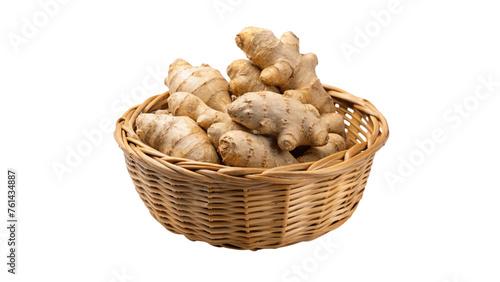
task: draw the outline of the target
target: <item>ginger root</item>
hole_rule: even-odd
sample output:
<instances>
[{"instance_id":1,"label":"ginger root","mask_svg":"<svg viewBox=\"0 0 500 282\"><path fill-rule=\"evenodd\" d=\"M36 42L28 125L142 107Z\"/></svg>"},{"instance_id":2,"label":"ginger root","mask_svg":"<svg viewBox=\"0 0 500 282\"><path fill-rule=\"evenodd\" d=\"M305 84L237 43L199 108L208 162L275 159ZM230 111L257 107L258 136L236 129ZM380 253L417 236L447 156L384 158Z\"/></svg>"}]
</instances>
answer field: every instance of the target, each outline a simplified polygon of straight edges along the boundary
<instances>
[{"instance_id":1,"label":"ginger root","mask_svg":"<svg viewBox=\"0 0 500 282\"><path fill-rule=\"evenodd\" d=\"M230 131L238 130L241 131L248 131L248 129L241 125L235 122L231 121L232 122L218 122L213 124L208 128L207 133L208 136L212 143L217 149L219 146L219 144L221 136Z\"/></svg>"},{"instance_id":2,"label":"ginger root","mask_svg":"<svg viewBox=\"0 0 500 282\"><path fill-rule=\"evenodd\" d=\"M263 83L260 79L261 69L251 61L243 59L233 61L227 68L227 73L231 80L229 86L230 91L234 96L238 97L248 92L269 91L277 93L280 93L280 89L275 86L267 85Z\"/></svg>"},{"instance_id":3,"label":"ginger root","mask_svg":"<svg viewBox=\"0 0 500 282\"><path fill-rule=\"evenodd\" d=\"M213 109L204 104L199 98L189 93L183 92L176 92L167 99L168 105L168 109L172 114L186 116L194 120L202 127L207 130L208 137L223 158L223 162L227 165L239 166L264 167L270 167L299 162L288 152L279 150L273 137L250 133L247 128L233 121L227 113L220 112ZM248 151L250 155L244 155Z\"/></svg>"},{"instance_id":4,"label":"ginger root","mask_svg":"<svg viewBox=\"0 0 500 282\"><path fill-rule=\"evenodd\" d=\"M316 74L315 69L318 63L316 55L312 53L304 54L299 54L299 40L296 35L291 32L285 32L279 40L270 30L261 28L251 27L247 27L240 32L236 37L236 42L238 46L247 56L252 61L261 69L260 80L265 84L278 86L283 91L285 96L293 98L298 100L305 104L311 104L316 107L321 114L335 112L335 108L331 96L326 92Z\"/></svg>"},{"instance_id":5,"label":"ginger root","mask_svg":"<svg viewBox=\"0 0 500 282\"><path fill-rule=\"evenodd\" d=\"M312 147L307 150L302 156L298 157L298 161L302 163L308 162L317 161L332 154L342 151L346 148L346 144L345 140L341 135L334 133L330 133L328 142L325 146L317 147Z\"/></svg>"},{"instance_id":6,"label":"ginger root","mask_svg":"<svg viewBox=\"0 0 500 282\"><path fill-rule=\"evenodd\" d=\"M227 165L242 167L258 167L267 168L297 163L299 162L294 158L290 152L280 150L277 145L274 139L259 135L243 131L229 131L220 138L220 142L218 150L222 158L223 162Z\"/></svg>"},{"instance_id":7,"label":"ginger root","mask_svg":"<svg viewBox=\"0 0 500 282\"><path fill-rule=\"evenodd\" d=\"M191 119L187 117L177 116L173 116L166 114L153 114L141 113L136 120L137 134L142 141L166 155L194 160L204 162L219 163L219 158L205 131L201 128Z\"/></svg>"},{"instance_id":8,"label":"ginger root","mask_svg":"<svg viewBox=\"0 0 500 282\"><path fill-rule=\"evenodd\" d=\"M224 111L227 105L231 103L231 98L228 90L229 84L219 71L206 64L204 64L199 67L194 67L184 60L180 59L176 59L169 67L168 76L165 80L165 84L169 87L170 93L181 92L189 92L199 97L205 104L214 109L220 111Z\"/></svg>"},{"instance_id":9,"label":"ginger root","mask_svg":"<svg viewBox=\"0 0 500 282\"><path fill-rule=\"evenodd\" d=\"M167 114L167 115L169 114L168 110L164 109L161 109L157 110L151 113L156 114Z\"/></svg>"},{"instance_id":10,"label":"ginger root","mask_svg":"<svg viewBox=\"0 0 500 282\"><path fill-rule=\"evenodd\" d=\"M221 157L226 165L245 167L272 167L316 160L346 148L344 117L337 113L332 98L324 89L315 72L318 61L313 53L303 54L299 53L299 39L291 32L286 32L278 40L270 30L248 26L236 36L236 44L246 55L248 59L235 60L227 67L227 74L231 78L230 83L215 69L206 64L196 67L181 59L177 59L170 65L168 75L165 82L171 92L166 102L167 109L156 110L154 114L143 113L136 118L137 134L145 143L170 156L192 159L198 161L218 163Z\"/></svg>"},{"instance_id":11,"label":"ginger root","mask_svg":"<svg viewBox=\"0 0 500 282\"><path fill-rule=\"evenodd\" d=\"M330 133L335 133L339 134L344 133L345 127L344 120L343 116L338 113L327 113L321 115L321 120L323 124L327 127L327 131Z\"/></svg>"},{"instance_id":12,"label":"ginger root","mask_svg":"<svg viewBox=\"0 0 500 282\"><path fill-rule=\"evenodd\" d=\"M169 112L176 116L185 116L189 117L197 122L197 124L207 131L208 137L217 149L220 137L225 133L232 130L241 130L245 131L248 130L241 125L234 122L226 112L221 112L213 109L208 106L199 98L191 93L183 92L176 92L167 99Z\"/></svg>"},{"instance_id":13,"label":"ginger root","mask_svg":"<svg viewBox=\"0 0 500 282\"><path fill-rule=\"evenodd\" d=\"M327 144L328 138L328 134L326 126L321 121L320 116L316 108L309 104L303 104L296 100L288 98L272 92L263 91L261 92L250 92L243 95L228 106L227 112L233 120L243 125L252 130L256 130L266 134L271 134L276 137L280 148L286 151L290 151L300 145L323 146Z\"/></svg>"},{"instance_id":14,"label":"ginger root","mask_svg":"<svg viewBox=\"0 0 500 282\"><path fill-rule=\"evenodd\" d=\"M168 106L168 110L175 116L186 116L191 118L196 121L199 126L206 130L213 124L219 122L232 122L231 118L225 113L215 110L207 105L198 97L190 93L186 92L177 92L170 95L167 100Z\"/></svg>"}]
</instances>

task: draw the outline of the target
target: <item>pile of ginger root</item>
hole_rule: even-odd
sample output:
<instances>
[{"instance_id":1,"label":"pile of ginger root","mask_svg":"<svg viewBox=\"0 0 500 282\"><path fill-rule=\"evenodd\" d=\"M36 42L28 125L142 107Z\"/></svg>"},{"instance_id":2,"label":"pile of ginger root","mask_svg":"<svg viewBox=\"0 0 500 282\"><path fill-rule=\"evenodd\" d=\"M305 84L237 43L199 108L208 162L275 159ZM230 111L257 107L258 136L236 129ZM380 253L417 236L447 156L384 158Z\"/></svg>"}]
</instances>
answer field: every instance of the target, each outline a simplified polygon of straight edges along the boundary
<instances>
[{"instance_id":1,"label":"pile of ginger root","mask_svg":"<svg viewBox=\"0 0 500 282\"><path fill-rule=\"evenodd\" d=\"M318 63L317 57L313 53L299 54L299 39L291 32L286 32L278 39L269 29L246 27L236 37L236 44L244 52L248 59L235 60L228 66L227 71L230 81L226 80L219 71L205 64L196 67L181 59L175 60L170 66L165 83L170 93L167 99L167 108L150 113L141 113L136 120L136 133L143 142L168 156L238 167L248 167L267 168L298 163L317 161L327 156L346 149L347 145L343 115L337 113L332 97L326 92L316 74L315 69Z\"/></svg>"}]
</instances>

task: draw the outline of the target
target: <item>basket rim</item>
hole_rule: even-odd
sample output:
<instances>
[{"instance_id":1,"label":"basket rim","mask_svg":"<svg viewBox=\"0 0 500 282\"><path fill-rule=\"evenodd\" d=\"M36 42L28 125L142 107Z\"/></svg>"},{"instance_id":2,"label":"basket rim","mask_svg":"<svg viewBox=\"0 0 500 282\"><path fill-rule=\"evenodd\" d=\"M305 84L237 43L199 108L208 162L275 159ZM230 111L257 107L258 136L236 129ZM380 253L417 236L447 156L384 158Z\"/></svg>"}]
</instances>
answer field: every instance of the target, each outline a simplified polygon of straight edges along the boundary
<instances>
[{"instance_id":1,"label":"basket rim","mask_svg":"<svg viewBox=\"0 0 500 282\"><path fill-rule=\"evenodd\" d=\"M333 86L322 84L325 89L333 98L347 102L355 109L364 113L379 128L373 128L373 132L364 142L358 143L347 149L314 162L293 164L271 168L260 168L234 167L221 164L216 164L190 160L185 158L171 157L160 152L144 143L138 138L134 128L135 120L140 113L149 111L157 103L165 100L170 95L169 91L149 98L142 103L132 107L128 110L117 120L114 135L115 140L126 156L133 156L148 162L159 168L167 166L169 169L180 170L184 173L194 170L201 170L214 172L231 177L259 179L294 178L293 181L308 176L320 176L334 172L339 173L346 171L364 160L373 156L378 150L384 146L389 136L389 127L386 119L370 101Z\"/></svg>"}]
</instances>

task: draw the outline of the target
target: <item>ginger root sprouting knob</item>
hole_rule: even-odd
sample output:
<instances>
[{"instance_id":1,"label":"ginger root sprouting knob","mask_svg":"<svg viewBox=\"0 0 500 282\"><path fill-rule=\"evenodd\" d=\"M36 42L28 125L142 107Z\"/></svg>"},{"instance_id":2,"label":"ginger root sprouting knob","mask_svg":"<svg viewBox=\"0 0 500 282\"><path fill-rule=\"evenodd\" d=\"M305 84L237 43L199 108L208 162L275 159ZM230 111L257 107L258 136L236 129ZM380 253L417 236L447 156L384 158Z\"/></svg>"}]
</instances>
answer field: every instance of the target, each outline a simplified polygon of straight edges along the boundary
<instances>
[{"instance_id":1,"label":"ginger root sprouting knob","mask_svg":"<svg viewBox=\"0 0 500 282\"><path fill-rule=\"evenodd\" d=\"M227 105L231 103L231 98L229 92L229 84L219 71L206 64L204 64L199 67L194 67L184 60L180 59L176 59L169 67L168 76L165 80L165 84L169 87L170 93L181 92L189 92L200 98L205 104L214 109L220 111L224 111Z\"/></svg>"},{"instance_id":2,"label":"ginger root sprouting knob","mask_svg":"<svg viewBox=\"0 0 500 282\"><path fill-rule=\"evenodd\" d=\"M176 116L187 116L197 122L197 124L207 131L208 137L217 149L219 142L219 138L225 133L232 130L247 130L247 129L233 121L226 112L221 112L213 109L208 106L199 98L191 93L183 92L176 92L167 99L169 111Z\"/></svg>"},{"instance_id":3,"label":"ginger root sprouting knob","mask_svg":"<svg viewBox=\"0 0 500 282\"><path fill-rule=\"evenodd\" d=\"M224 163L227 165L242 167L258 167L267 168L298 163L297 159L294 158L290 152L280 150L277 145L275 140L272 138L254 134L248 132L235 130L227 132L220 138L220 142L218 150L220 153Z\"/></svg>"},{"instance_id":4,"label":"ginger root sprouting knob","mask_svg":"<svg viewBox=\"0 0 500 282\"><path fill-rule=\"evenodd\" d=\"M233 120L252 130L256 130L266 134L272 134L277 138L278 144L282 150L289 151L300 145L322 146L327 144L328 138L328 134L326 126L324 125L316 108L309 104L303 104L296 100L271 92L264 91L260 92L252 92L244 94L227 107L227 112Z\"/></svg>"},{"instance_id":5,"label":"ginger root sprouting knob","mask_svg":"<svg viewBox=\"0 0 500 282\"><path fill-rule=\"evenodd\" d=\"M312 53L304 54L299 54L299 39L291 32L284 33L280 39L276 38L274 34L269 30L261 28L251 27L247 27L240 32L236 37L236 42L238 46L247 56L252 61L261 69L260 80L265 84L279 86L284 95L298 100L305 104L311 104L316 107L321 114L335 112L335 108L331 96L326 92L316 74L315 69L318 63L316 55Z\"/></svg>"},{"instance_id":6,"label":"ginger root sprouting knob","mask_svg":"<svg viewBox=\"0 0 500 282\"><path fill-rule=\"evenodd\" d=\"M329 139L328 143L324 146L316 147L312 147L307 150L302 156L298 157L298 160L303 163L308 162L317 161L332 154L342 151L346 148L346 144L345 140L341 135L334 133L329 133Z\"/></svg>"},{"instance_id":7,"label":"ginger root sprouting knob","mask_svg":"<svg viewBox=\"0 0 500 282\"><path fill-rule=\"evenodd\" d=\"M322 114L321 117L322 122L324 123L327 128L328 133L335 133L340 134L344 133L345 129L344 119L343 116L338 113L328 113L326 114Z\"/></svg>"},{"instance_id":8,"label":"ginger root sprouting knob","mask_svg":"<svg viewBox=\"0 0 500 282\"><path fill-rule=\"evenodd\" d=\"M185 117L172 116L168 114L153 114L141 113L136 120L137 134L142 141L168 156L184 158L202 162L219 163L219 158L205 131L196 124L192 119Z\"/></svg>"},{"instance_id":9,"label":"ginger root sprouting knob","mask_svg":"<svg viewBox=\"0 0 500 282\"><path fill-rule=\"evenodd\" d=\"M168 109L173 115L178 116L186 116L191 118L196 121L199 126L206 130L214 123L221 122L232 122L231 118L226 113L215 110L207 105L198 97L190 93L186 92L177 92L170 95L167 100L168 104Z\"/></svg>"},{"instance_id":10,"label":"ginger root sprouting knob","mask_svg":"<svg viewBox=\"0 0 500 282\"><path fill-rule=\"evenodd\" d=\"M243 59L233 61L227 68L227 73L230 78L230 93L237 97L249 92L267 91L271 91L276 93L280 93L279 87L264 84L260 79L261 71L258 66L253 63L252 61Z\"/></svg>"}]
</instances>

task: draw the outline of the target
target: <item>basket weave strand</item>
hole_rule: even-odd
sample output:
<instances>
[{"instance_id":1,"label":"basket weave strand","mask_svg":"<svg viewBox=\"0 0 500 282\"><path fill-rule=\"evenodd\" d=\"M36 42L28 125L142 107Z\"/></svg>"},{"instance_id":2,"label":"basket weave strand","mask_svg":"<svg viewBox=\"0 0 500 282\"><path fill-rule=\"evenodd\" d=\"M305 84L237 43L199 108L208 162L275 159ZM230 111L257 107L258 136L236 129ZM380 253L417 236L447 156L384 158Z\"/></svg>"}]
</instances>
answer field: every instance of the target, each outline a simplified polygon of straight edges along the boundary
<instances>
[{"instance_id":1,"label":"basket weave strand","mask_svg":"<svg viewBox=\"0 0 500 282\"><path fill-rule=\"evenodd\" d=\"M114 136L124 153L127 169L140 197L154 218L172 233L182 234L192 241L204 241L215 246L231 248L256 250L266 248L277 248L314 239L342 225L355 211L365 188L375 154L387 141L389 134L387 122L381 113L368 101L331 86L323 85L332 97L339 113L343 115L346 125L346 134L349 140L349 148L315 162L297 164L267 169L261 168L245 168L206 163L167 156L141 142L135 132L135 120L139 114L166 108L168 92L149 98L143 103L128 110L117 122Z\"/></svg>"}]
</instances>

